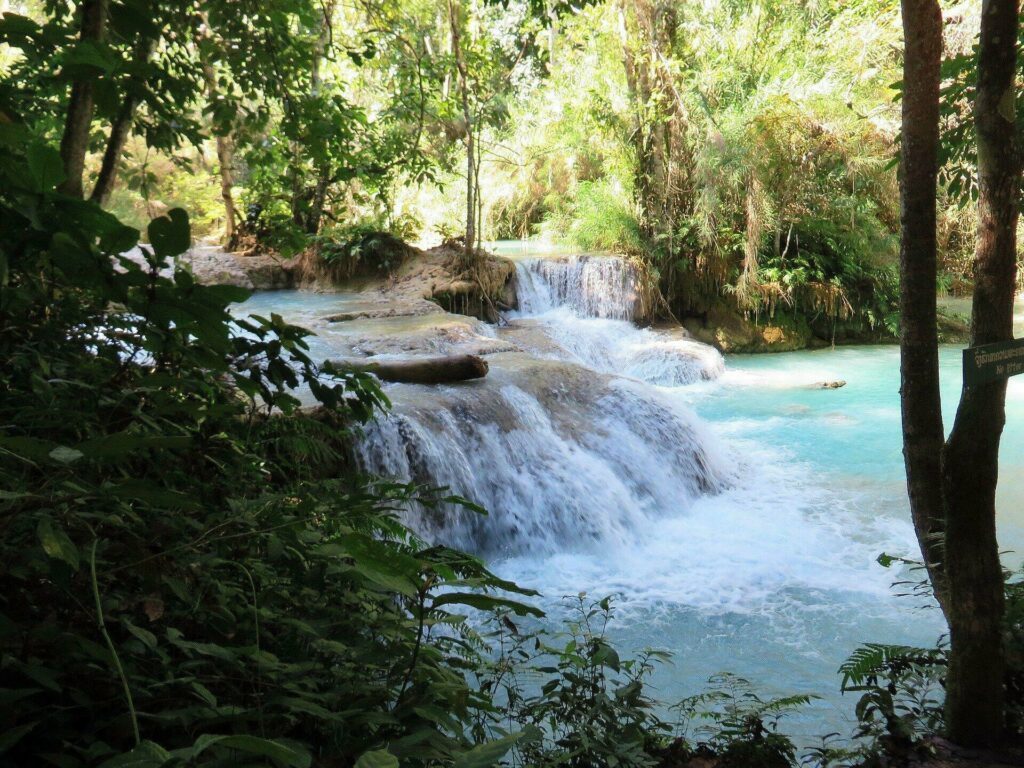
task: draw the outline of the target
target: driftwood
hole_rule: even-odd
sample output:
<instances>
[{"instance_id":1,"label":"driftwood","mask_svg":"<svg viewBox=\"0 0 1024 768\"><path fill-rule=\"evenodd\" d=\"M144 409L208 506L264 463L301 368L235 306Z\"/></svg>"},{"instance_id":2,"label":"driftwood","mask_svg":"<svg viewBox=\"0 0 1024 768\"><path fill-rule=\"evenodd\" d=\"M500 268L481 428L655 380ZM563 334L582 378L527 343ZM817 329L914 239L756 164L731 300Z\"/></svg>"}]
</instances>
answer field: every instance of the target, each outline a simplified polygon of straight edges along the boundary
<instances>
[{"instance_id":1,"label":"driftwood","mask_svg":"<svg viewBox=\"0 0 1024 768\"><path fill-rule=\"evenodd\" d=\"M336 365L340 367L356 368L373 374L384 381L393 382L429 384L440 384L482 378L487 375L489 368L488 364L483 358L476 355L459 355L453 356L422 358L397 361L364 362L337 361Z\"/></svg>"}]
</instances>

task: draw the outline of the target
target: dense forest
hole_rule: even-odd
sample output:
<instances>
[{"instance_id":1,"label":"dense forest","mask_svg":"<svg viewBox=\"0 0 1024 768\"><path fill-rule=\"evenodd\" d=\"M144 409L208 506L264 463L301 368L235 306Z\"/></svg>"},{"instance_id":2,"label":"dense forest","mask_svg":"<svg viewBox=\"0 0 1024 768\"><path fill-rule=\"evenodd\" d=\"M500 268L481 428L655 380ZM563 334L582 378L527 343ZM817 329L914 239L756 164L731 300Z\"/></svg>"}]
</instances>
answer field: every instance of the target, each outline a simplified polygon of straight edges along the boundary
<instances>
[{"instance_id":1,"label":"dense forest","mask_svg":"<svg viewBox=\"0 0 1024 768\"><path fill-rule=\"evenodd\" d=\"M342 768L533 766L869 766L919 764L948 753L940 734L972 747L1018 747L1024 728L1024 585L1003 571L995 538L995 488L1006 384L966 389L949 443L942 428L938 342L998 343L1012 339L1020 181L1016 3L874 0L6 0L0 9L0 766L335 766ZM932 648L850 639L836 684L855 701L855 728L810 745L786 734L786 719L815 700L799 690L771 696L728 670L682 701L664 701L651 681L670 654L654 648L629 654L613 642L614 597L571 597L551 630L536 590L416 524L455 515L488 521L480 500L423 472L399 478L371 473L357 445L408 387L488 376L487 355L523 351L493 330L516 311L515 265L494 255L503 240L528 240L575 253L613 253L643 310L596 317L678 331L705 380L720 374L721 353L758 352L902 341L906 476L920 552L880 556L917 598L937 606L953 637ZM349 289L356 279L393 289L418 260L436 283L424 295L477 334L465 374L449 360L322 360L312 334L276 311L242 317L234 308L250 291L200 274L193 254L206 248L271 275L267 287ZM690 442L693 474L685 493L713 495L729 485L696 427L660 434L674 410L643 424L650 441ZM975 295L973 318L936 307L936 298ZM467 421L469 405L422 399ZM618 372L594 367L574 392ZM530 367L523 379L565 373Z\"/></svg>"},{"instance_id":2,"label":"dense forest","mask_svg":"<svg viewBox=\"0 0 1024 768\"><path fill-rule=\"evenodd\" d=\"M309 249L328 259L344 258L367 232L387 231L413 241L469 235L479 241L540 235L587 249L615 249L645 260L672 313L681 319L740 313L762 324L776 316L799 346L811 339L891 337L896 332L896 258L899 214L894 155L899 130L900 22L892 2L816 3L586 3L580 9L564 3L282 3L256 6L134 8L113 14L99 54L64 53L77 24L70 5L60 7L43 27L9 22L10 46L5 68L16 88L10 103L52 136L64 126L62 92L76 67L97 77L96 117L110 128L82 137L87 194L135 228L176 206L189 210L195 235L287 254ZM961 147L972 91L970 61L981 12L976 3L961 3L946 11L943 194L939 227L942 289L963 294L970 290L975 182ZM55 77L50 66L62 55L85 56Z\"/></svg>"}]
</instances>

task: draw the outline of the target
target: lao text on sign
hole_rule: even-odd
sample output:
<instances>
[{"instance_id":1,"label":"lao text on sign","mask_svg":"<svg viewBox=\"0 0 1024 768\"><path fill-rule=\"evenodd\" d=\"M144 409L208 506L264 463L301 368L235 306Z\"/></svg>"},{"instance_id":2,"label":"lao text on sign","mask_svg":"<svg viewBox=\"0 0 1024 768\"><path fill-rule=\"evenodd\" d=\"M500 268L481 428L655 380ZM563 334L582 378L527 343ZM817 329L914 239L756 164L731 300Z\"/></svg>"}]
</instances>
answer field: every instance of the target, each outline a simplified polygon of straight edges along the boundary
<instances>
[{"instance_id":1,"label":"lao text on sign","mask_svg":"<svg viewBox=\"0 0 1024 768\"><path fill-rule=\"evenodd\" d=\"M963 353L963 369L965 386L973 386L993 382L1024 372L1024 338L967 348Z\"/></svg>"}]
</instances>

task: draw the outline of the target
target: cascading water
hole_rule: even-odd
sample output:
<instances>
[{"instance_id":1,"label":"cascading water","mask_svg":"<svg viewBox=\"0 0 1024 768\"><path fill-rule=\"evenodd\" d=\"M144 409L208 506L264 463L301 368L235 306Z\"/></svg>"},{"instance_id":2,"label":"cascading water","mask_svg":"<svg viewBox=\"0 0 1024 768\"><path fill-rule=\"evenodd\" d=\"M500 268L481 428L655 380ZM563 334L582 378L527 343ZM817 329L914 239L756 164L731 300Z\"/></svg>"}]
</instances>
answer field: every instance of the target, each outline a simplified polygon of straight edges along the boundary
<instances>
[{"instance_id":1,"label":"cascading water","mask_svg":"<svg viewBox=\"0 0 1024 768\"><path fill-rule=\"evenodd\" d=\"M571 363L540 360L518 353L489 356L491 370L486 383L422 391L415 387L393 388L396 413L369 431L359 450L363 465L378 474L447 487L488 509L488 517L447 507L438 515L415 516L411 523L429 538L492 555L555 552L592 543L626 544L667 514L683 514L697 496L718 491L730 480L729 462L690 412L629 380L600 374Z\"/></svg>"},{"instance_id":2,"label":"cascading water","mask_svg":"<svg viewBox=\"0 0 1024 768\"><path fill-rule=\"evenodd\" d=\"M394 387L390 392L396 411L368 432L358 451L365 469L376 474L447 487L489 510L486 517L448 507L435 514L416 510L409 522L425 536L492 556L558 551L634 541L667 515L684 514L696 497L716 493L729 484L735 471L734 461L684 404L657 391L649 383L677 386L717 375L722 369L721 356L711 348L679 336L634 328L627 320L632 315L634 274L624 259L613 257L575 257L554 260L534 259L518 262L517 296L520 308L509 328L499 333L529 352L489 355L490 375L483 381L451 387Z\"/></svg>"},{"instance_id":3,"label":"cascading water","mask_svg":"<svg viewBox=\"0 0 1024 768\"><path fill-rule=\"evenodd\" d=\"M639 280L635 269L623 258L586 255L571 255L558 258L528 258L517 261L517 296L520 312L527 315L538 315L564 306L585 317L631 320L635 318L637 304L640 300Z\"/></svg>"},{"instance_id":4,"label":"cascading water","mask_svg":"<svg viewBox=\"0 0 1024 768\"><path fill-rule=\"evenodd\" d=\"M411 522L425 537L483 553L498 574L542 591L548 616L558 614L560 596L585 591L596 597L617 594L618 619L612 628L617 646L626 651L654 645L675 652L674 664L657 673L658 697L667 701L698 693L709 674L728 670L756 681L763 696L815 693L823 696L804 719L783 724L807 739L828 731L851 732L853 698L838 696L836 666L861 641L930 645L944 629L938 612L918 612L918 601L893 598L889 584L900 576L876 565L878 553L911 554L916 550L900 475L898 362L888 347L736 358L726 371L720 354L675 330L640 329L633 325L636 277L625 260L599 257L528 257L518 260L518 309L500 329L439 311L425 316L326 323L327 315L364 309L366 299L296 292L255 295L241 311L277 312L316 329L312 350L317 357L391 357L471 351L487 355L491 371L485 379L448 386L387 385L394 410L369 427L358 451L366 470L450 489L489 509L486 517L451 507L413 516ZM814 381L846 379L842 390L814 389ZM956 351L951 349L948 369L956 376Z\"/></svg>"}]
</instances>

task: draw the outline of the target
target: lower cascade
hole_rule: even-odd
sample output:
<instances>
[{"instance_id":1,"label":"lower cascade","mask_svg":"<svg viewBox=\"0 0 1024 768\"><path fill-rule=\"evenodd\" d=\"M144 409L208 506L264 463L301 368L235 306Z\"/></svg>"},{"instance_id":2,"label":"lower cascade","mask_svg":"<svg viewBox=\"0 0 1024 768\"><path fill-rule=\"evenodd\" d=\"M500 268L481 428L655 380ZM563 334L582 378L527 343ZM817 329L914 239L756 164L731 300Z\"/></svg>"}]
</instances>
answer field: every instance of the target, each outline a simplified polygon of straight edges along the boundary
<instances>
[{"instance_id":1,"label":"lower cascade","mask_svg":"<svg viewBox=\"0 0 1024 768\"><path fill-rule=\"evenodd\" d=\"M716 377L723 369L721 354L678 333L635 328L627 319L608 319L608 315L628 316L628 271L622 258L584 257L576 259L533 259L518 265L519 310L498 334L524 351L489 354L490 373L486 379L454 386L428 387L397 385L388 389L394 412L368 428L358 448L358 460L368 472L448 489L489 510L487 517L449 505L437 510L421 510L409 521L424 537L488 555L510 555L628 541L660 517L682 514L700 496L717 493L730 484L735 462L676 394L662 390ZM624 286L617 294L608 284Z\"/></svg>"}]
</instances>

